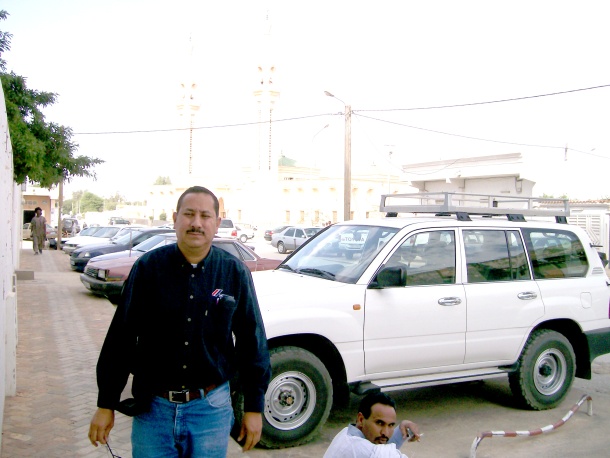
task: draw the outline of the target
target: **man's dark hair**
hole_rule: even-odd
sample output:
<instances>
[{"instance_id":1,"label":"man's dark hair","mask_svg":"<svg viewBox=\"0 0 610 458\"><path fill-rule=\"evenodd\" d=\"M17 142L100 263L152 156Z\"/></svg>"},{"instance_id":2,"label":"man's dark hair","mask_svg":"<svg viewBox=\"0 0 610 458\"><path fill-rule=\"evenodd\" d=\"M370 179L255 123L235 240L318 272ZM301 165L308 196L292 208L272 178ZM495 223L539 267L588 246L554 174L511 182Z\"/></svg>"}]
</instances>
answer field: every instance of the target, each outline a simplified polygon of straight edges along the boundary
<instances>
[{"instance_id":1,"label":"man's dark hair","mask_svg":"<svg viewBox=\"0 0 610 458\"><path fill-rule=\"evenodd\" d=\"M391 406L392 408L396 409L395 401L386 394L381 392L367 394L361 401L359 407L359 412L363 415L365 419L369 418L371 414L371 409L373 405L379 403L383 405Z\"/></svg>"},{"instance_id":2,"label":"man's dark hair","mask_svg":"<svg viewBox=\"0 0 610 458\"><path fill-rule=\"evenodd\" d=\"M41 207L36 207L34 210L35 212L39 210L42 211Z\"/></svg>"},{"instance_id":3,"label":"man's dark hair","mask_svg":"<svg viewBox=\"0 0 610 458\"><path fill-rule=\"evenodd\" d=\"M201 186L192 186L185 190L178 199L176 212L180 211L180 208L184 197L189 194L194 193L201 193L206 194L212 197L214 202L214 209L217 217L219 214L219 202L217 198L213 192L206 188Z\"/></svg>"}]
</instances>

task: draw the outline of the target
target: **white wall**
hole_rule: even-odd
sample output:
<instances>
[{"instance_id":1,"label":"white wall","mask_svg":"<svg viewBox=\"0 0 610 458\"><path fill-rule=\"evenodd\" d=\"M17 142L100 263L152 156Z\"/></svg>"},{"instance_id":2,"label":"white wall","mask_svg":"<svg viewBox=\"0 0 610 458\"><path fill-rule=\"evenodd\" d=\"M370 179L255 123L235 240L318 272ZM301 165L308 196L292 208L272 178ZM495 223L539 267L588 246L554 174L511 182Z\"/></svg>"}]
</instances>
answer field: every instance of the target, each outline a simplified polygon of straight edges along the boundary
<instances>
[{"instance_id":1,"label":"white wall","mask_svg":"<svg viewBox=\"0 0 610 458\"><path fill-rule=\"evenodd\" d=\"M13 170L12 151L9 139L5 104L3 91L0 92L0 138L0 220L9 223L0 225L0 360L0 430L2 429L5 397L16 395L16 355L17 333L16 312L17 308L15 272L19 264L19 260L21 233L21 195L20 188L15 185L13 179Z\"/></svg>"}]
</instances>

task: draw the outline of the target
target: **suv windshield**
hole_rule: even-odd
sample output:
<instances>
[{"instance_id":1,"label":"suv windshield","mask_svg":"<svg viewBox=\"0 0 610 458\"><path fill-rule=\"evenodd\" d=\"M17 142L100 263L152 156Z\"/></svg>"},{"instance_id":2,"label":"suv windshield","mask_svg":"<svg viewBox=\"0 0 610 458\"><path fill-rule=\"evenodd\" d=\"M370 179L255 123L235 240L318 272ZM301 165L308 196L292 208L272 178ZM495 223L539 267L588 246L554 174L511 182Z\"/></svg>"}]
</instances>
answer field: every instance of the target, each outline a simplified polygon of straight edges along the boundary
<instances>
[{"instance_id":1,"label":"suv windshield","mask_svg":"<svg viewBox=\"0 0 610 458\"><path fill-rule=\"evenodd\" d=\"M283 263L279 266L280 270L284 269L301 274L315 276L344 283L355 284L376 256L380 249L398 232L396 228L360 225L334 225L316 235L310 242L304 245Z\"/></svg>"}]
</instances>

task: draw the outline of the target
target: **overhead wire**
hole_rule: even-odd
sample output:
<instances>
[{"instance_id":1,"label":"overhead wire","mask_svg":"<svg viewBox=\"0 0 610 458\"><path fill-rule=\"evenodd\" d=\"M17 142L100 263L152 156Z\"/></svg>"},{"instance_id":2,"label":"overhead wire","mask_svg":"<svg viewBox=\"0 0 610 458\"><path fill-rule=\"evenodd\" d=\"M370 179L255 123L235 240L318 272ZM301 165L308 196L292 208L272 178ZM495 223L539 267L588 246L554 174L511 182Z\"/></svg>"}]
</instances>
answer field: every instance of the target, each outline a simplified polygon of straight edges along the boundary
<instances>
[{"instance_id":1,"label":"overhead wire","mask_svg":"<svg viewBox=\"0 0 610 458\"><path fill-rule=\"evenodd\" d=\"M370 119L376 121L437 134L450 136L472 140L519 146L568 150L606 159L610 159L609 157L591 153L566 146L544 145L489 139L440 131L387 120L362 114L368 112L410 111L440 109L474 106L510 102L545 97L561 95L610 87L610 84L601 85L542 94L487 101L435 106L385 109L372 109L352 110L352 114L358 117ZM77 132L73 135L102 135L125 134L156 133L162 133L195 130L202 130L251 126L270 123L268 121L255 121L249 122L204 126L176 128L120 131L82 132ZM334 112L277 119L271 121L275 123L294 121L318 117L345 115L341 112Z\"/></svg>"}]
</instances>

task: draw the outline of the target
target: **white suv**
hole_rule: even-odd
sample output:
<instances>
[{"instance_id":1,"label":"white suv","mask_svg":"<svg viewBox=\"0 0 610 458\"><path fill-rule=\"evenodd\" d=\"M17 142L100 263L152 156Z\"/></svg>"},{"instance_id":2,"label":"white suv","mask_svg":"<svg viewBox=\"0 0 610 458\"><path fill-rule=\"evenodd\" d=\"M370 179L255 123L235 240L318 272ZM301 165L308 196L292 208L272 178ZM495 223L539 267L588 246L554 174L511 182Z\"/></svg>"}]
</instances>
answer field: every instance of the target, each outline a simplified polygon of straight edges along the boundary
<instances>
[{"instance_id":1,"label":"white suv","mask_svg":"<svg viewBox=\"0 0 610 458\"><path fill-rule=\"evenodd\" d=\"M238 231L237 228L232 220L228 218L222 218L220 225L217 231L216 236L223 238L237 239L238 235Z\"/></svg>"},{"instance_id":2,"label":"white suv","mask_svg":"<svg viewBox=\"0 0 610 458\"><path fill-rule=\"evenodd\" d=\"M266 397L262 445L272 448L302 444L310 440L327 418L333 401L343 401L350 391L359 394L372 390L387 391L507 376L516 401L525 408L540 410L556 407L567 395L574 377L590 379L592 359L610 352L610 298L607 275L598 254L583 229L563 223L569 211L567 204L558 210L544 211L532 207L532 198L504 203L501 196L492 196L489 207L467 206L468 199L487 202L488 198L441 193L383 196L381 210L393 216L334 224L321 231L283 262L277 270L253 274L270 348L273 376ZM535 214L554 215L558 222L524 221ZM395 216L407 212L438 212L438 216ZM418 199L418 206L399 204L401 199ZM344 250L357 233L359 243Z\"/></svg>"}]
</instances>

